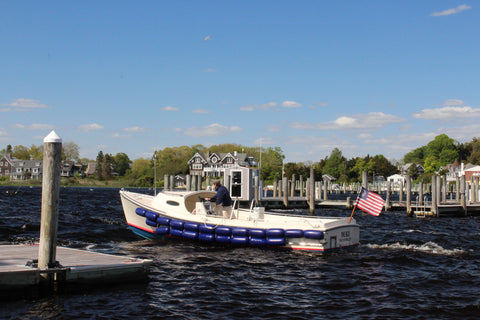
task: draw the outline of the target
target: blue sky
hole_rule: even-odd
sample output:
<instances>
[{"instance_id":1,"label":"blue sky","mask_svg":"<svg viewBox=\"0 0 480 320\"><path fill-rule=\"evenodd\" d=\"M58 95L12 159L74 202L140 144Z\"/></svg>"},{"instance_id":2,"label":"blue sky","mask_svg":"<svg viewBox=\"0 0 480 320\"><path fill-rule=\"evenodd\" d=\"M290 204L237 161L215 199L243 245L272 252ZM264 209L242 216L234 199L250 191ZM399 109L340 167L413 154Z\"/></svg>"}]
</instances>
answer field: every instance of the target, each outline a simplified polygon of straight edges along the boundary
<instances>
[{"instance_id":1,"label":"blue sky","mask_svg":"<svg viewBox=\"0 0 480 320\"><path fill-rule=\"evenodd\" d=\"M467 142L480 135L480 2L432 1L103 1L0 1L0 150L8 145L43 145L43 139L52 129L65 141L79 144L81 157L95 159L98 151L114 154L125 151L131 159L150 156L155 149L185 145L234 143L248 146L281 147L288 162L318 161L330 155L333 148L338 147L346 158L382 154L391 159L401 159L406 153L431 141L436 135L444 133L459 142Z\"/></svg>"}]
</instances>

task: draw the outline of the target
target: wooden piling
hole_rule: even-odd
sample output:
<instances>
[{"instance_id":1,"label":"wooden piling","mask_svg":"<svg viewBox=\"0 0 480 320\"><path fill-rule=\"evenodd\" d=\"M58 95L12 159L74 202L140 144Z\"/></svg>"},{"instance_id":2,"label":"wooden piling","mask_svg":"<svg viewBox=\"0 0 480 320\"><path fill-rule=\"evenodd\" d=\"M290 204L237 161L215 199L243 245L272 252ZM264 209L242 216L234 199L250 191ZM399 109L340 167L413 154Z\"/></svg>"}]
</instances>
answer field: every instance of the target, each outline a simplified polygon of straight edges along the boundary
<instances>
[{"instance_id":1,"label":"wooden piling","mask_svg":"<svg viewBox=\"0 0 480 320\"><path fill-rule=\"evenodd\" d=\"M315 189L314 191L315 185L315 181L314 170L313 165L310 169L310 189L311 191L309 195L309 211L310 215L313 215L314 214L315 206Z\"/></svg>"},{"instance_id":2,"label":"wooden piling","mask_svg":"<svg viewBox=\"0 0 480 320\"><path fill-rule=\"evenodd\" d=\"M186 191L191 191L191 175L187 174L186 177L185 183Z\"/></svg>"},{"instance_id":3,"label":"wooden piling","mask_svg":"<svg viewBox=\"0 0 480 320\"><path fill-rule=\"evenodd\" d=\"M38 263L38 268L42 270L56 267L56 250L58 222L59 195L61 166L62 144L62 139L53 131L44 139L43 168L42 191L41 217L39 250ZM49 278L51 274L45 274L46 278Z\"/></svg>"},{"instance_id":4,"label":"wooden piling","mask_svg":"<svg viewBox=\"0 0 480 320\"><path fill-rule=\"evenodd\" d=\"M288 178L284 177L282 180L283 194L283 201L285 208L288 208Z\"/></svg>"},{"instance_id":5,"label":"wooden piling","mask_svg":"<svg viewBox=\"0 0 480 320\"><path fill-rule=\"evenodd\" d=\"M325 178L323 181L323 200L328 200L328 182Z\"/></svg>"},{"instance_id":6,"label":"wooden piling","mask_svg":"<svg viewBox=\"0 0 480 320\"><path fill-rule=\"evenodd\" d=\"M296 175L294 174L292 174L292 177L290 191L290 196L293 197L295 196L295 191L296 179Z\"/></svg>"},{"instance_id":7,"label":"wooden piling","mask_svg":"<svg viewBox=\"0 0 480 320\"><path fill-rule=\"evenodd\" d=\"M259 181L260 181L258 174L257 176L254 176L254 194L255 206L258 206L259 202L260 189L260 185Z\"/></svg>"},{"instance_id":8,"label":"wooden piling","mask_svg":"<svg viewBox=\"0 0 480 320\"><path fill-rule=\"evenodd\" d=\"M164 176L164 190L168 190L169 188L169 177L166 173Z\"/></svg>"},{"instance_id":9,"label":"wooden piling","mask_svg":"<svg viewBox=\"0 0 480 320\"><path fill-rule=\"evenodd\" d=\"M420 206L423 206L424 202L423 197L424 195L423 190L424 192L423 187L423 181L420 181L419 184L419 193L418 191L419 202L418 202Z\"/></svg>"},{"instance_id":10,"label":"wooden piling","mask_svg":"<svg viewBox=\"0 0 480 320\"><path fill-rule=\"evenodd\" d=\"M387 181L387 185L385 201L385 211L389 211L391 208L390 200L391 188L391 180Z\"/></svg>"},{"instance_id":11,"label":"wooden piling","mask_svg":"<svg viewBox=\"0 0 480 320\"><path fill-rule=\"evenodd\" d=\"M411 216L413 212L412 213L411 202L411 179L410 175L407 175L406 178L406 206L407 216Z\"/></svg>"}]
</instances>

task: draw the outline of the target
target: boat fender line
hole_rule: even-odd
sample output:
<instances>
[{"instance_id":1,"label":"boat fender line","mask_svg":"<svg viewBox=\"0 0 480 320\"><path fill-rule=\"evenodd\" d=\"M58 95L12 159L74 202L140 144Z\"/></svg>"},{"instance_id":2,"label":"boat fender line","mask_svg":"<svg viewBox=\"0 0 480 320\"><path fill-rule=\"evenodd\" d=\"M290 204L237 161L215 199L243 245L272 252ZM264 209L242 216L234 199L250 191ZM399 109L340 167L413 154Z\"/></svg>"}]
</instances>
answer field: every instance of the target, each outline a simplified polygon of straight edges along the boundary
<instances>
[{"instance_id":1,"label":"boat fender line","mask_svg":"<svg viewBox=\"0 0 480 320\"><path fill-rule=\"evenodd\" d=\"M184 232L183 230L182 236L185 238L194 240L198 238L198 232L193 231L189 230L185 230Z\"/></svg>"},{"instance_id":2,"label":"boat fender line","mask_svg":"<svg viewBox=\"0 0 480 320\"><path fill-rule=\"evenodd\" d=\"M183 237L183 231L178 229L171 228L170 231L170 235L174 236L175 237Z\"/></svg>"},{"instance_id":3,"label":"boat fender line","mask_svg":"<svg viewBox=\"0 0 480 320\"><path fill-rule=\"evenodd\" d=\"M204 225L200 225L199 228L199 232L202 234L215 234L215 226L211 225L206 225L206 224Z\"/></svg>"},{"instance_id":4,"label":"boat fender line","mask_svg":"<svg viewBox=\"0 0 480 320\"><path fill-rule=\"evenodd\" d=\"M249 243L252 245L257 246L265 246L267 242L267 240L263 238L258 238L252 237L249 239Z\"/></svg>"},{"instance_id":5,"label":"boat fender line","mask_svg":"<svg viewBox=\"0 0 480 320\"><path fill-rule=\"evenodd\" d=\"M230 243L231 241L231 236L227 235L223 235L217 234L215 236L215 241L218 243Z\"/></svg>"},{"instance_id":6,"label":"boat fender line","mask_svg":"<svg viewBox=\"0 0 480 320\"><path fill-rule=\"evenodd\" d=\"M304 235L303 230L297 229L288 229L286 230L285 231L285 237L290 238L300 238L304 237Z\"/></svg>"},{"instance_id":7,"label":"boat fender line","mask_svg":"<svg viewBox=\"0 0 480 320\"><path fill-rule=\"evenodd\" d=\"M320 240L324 238L324 235L323 231L317 230L305 230L304 232L304 236L305 238L314 239L320 239Z\"/></svg>"},{"instance_id":8,"label":"boat fender line","mask_svg":"<svg viewBox=\"0 0 480 320\"><path fill-rule=\"evenodd\" d=\"M267 238L283 238L285 233L283 229L268 229L267 228L266 233Z\"/></svg>"},{"instance_id":9,"label":"boat fender line","mask_svg":"<svg viewBox=\"0 0 480 320\"><path fill-rule=\"evenodd\" d=\"M253 228L249 230L249 235L254 238L264 238L266 237L266 233L265 229L255 229Z\"/></svg>"},{"instance_id":10,"label":"boat fender line","mask_svg":"<svg viewBox=\"0 0 480 320\"><path fill-rule=\"evenodd\" d=\"M249 235L249 230L248 228L238 227L234 227L236 228L232 228L232 235L235 236L244 237L248 237Z\"/></svg>"},{"instance_id":11,"label":"boat fender line","mask_svg":"<svg viewBox=\"0 0 480 320\"><path fill-rule=\"evenodd\" d=\"M184 227L185 230L197 232L199 231L199 224L194 222L185 222Z\"/></svg>"},{"instance_id":12,"label":"boat fender line","mask_svg":"<svg viewBox=\"0 0 480 320\"><path fill-rule=\"evenodd\" d=\"M183 231L184 225L185 222L181 220L171 220L170 223L170 227L173 229L177 229Z\"/></svg>"},{"instance_id":13,"label":"boat fender line","mask_svg":"<svg viewBox=\"0 0 480 320\"><path fill-rule=\"evenodd\" d=\"M285 245L285 238L269 238L266 240L268 245L275 246L281 246Z\"/></svg>"},{"instance_id":14,"label":"boat fender line","mask_svg":"<svg viewBox=\"0 0 480 320\"><path fill-rule=\"evenodd\" d=\"M158 225L167 226L169 226L171 219L166 217L160 216L157 219L157 221Z\"/></svg>"},{"instance_id":15,"label":"boat fender line","mask_svg":"<svg viewBox=\"0 0 480 320\"><path fill-rule=\"evenodd\" d=\"M230 227L224 226L220 226L215 229L215 234L218 235L227 236L231 236L232 232L232 229Z\"/></svg>"},{"instance_id":16,"label":"boat fender line","mask_svg":"<svg viewBox=\"0 0 480 320\"><path fill-rule=\"evenodd\" d=\"M155 233L159 235L165 235L169 234L170 230L171 229L167 226L161 226L156 228Z\"/></svg>"},{"instance_id":17,"label":"boat fender line","mask_svg":"<svg viewBox=\"0 0 480 320\"><path fill-rule=\"evenodd\" d=\"M157 227L157 222L155 221L149 220L151 219L146 219L145 221L147 225L154 227Z\"/></svg>"},{"instance_id":18,"label":"boat fender line","mask_svg":"<svg viewBox=\"0 0 480 320\"><path fill-rule=\"evenodd\" d=\"M145 209L138 207L137 209L136 207L135 213L138 215L145 217L146 211Z\"/></svg>"},{"instance_id":19,"label":"boat fender line","mask_svg":"<svg viewBox=\"0 0 480 320\"><path fill-rule=\"evenodd\" d=\"M205 242L213 242L215 240L215 236L214 234L200 233L198 237L199 240Z\"/></svg>"},{"instance_id":20,"label":"boat fender line","mask_svg":"<svg viewBox=\"0 0 480 320\"><path fill-rule=\"evenodd\" d=\"M158 218L158 214L150 211L148 211L145 213L145 217L149 220L156 222L157 218Z\"/></svg>"},{"instance_id":21,"label":"boat fender line","mask_svg":"<svg viewBox=\"0 0 480 320\"><path fill-rule=\"evenodd\" d=\"M249 237L247 236L233 236L231 239L231 243L237 245L247 245L249 242Z\"/></svg>"}]
</instances>

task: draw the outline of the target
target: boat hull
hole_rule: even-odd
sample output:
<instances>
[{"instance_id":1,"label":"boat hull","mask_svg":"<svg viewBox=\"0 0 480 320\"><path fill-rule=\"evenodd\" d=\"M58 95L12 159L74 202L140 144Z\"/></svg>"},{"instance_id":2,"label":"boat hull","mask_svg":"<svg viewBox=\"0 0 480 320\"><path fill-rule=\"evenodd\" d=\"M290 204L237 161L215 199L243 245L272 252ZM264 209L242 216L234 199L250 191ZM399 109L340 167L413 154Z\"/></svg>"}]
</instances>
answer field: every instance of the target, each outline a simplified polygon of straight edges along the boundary
<instances>
[{"instance_id":1,"label":"boat hull","mask_svg":"<svg viewBox=\"0 0 480 320\"><path fill-rule=\"evenodd\" d=\"M348 218L334 218L303 216L296 216L266 213L259 216L254 215L252 210L240 209L235 210L229 218L217 217L202 209L201 202L189 203L196 199L212 195L207 192L195 192L178 195L174 193L152 196L144 195L121 190L120 194L126 220L131 230L139 236L151 240L173 238L217 245L244 246L325 252L355 247L359 244L359 228L354 219L348 224Z\"/></svg>"}]
</instances>

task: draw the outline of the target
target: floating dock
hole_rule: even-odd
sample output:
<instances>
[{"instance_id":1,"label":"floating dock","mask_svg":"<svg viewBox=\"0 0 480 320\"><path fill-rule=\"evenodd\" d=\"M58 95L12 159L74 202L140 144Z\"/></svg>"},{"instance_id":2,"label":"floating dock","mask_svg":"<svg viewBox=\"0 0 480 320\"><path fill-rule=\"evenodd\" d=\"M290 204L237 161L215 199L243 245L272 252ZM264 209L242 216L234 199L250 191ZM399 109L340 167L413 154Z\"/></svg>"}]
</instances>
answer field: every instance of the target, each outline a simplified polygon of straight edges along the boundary
<instances>
[{"instance_id":1,"label":"floating dock","mask_svg":"<svg viewBox=\"0 0 480 320\"><path fill-rule=\"evenodd\" d=\"M44 282L47 274L55 289L74 289L78 286L84 287L89 286L97 287L102 284L113 284L146 281L152 260L131 258L132 257L119 256L63 247L56 247L56 258L59 264L57 267L44 270L38 269L35 264L39 249L39 245L0 245L0 297L8 297L16 294L27 295L36 295L44 291L46 287L52 287Z\"/></svg>"}]
</instances>

